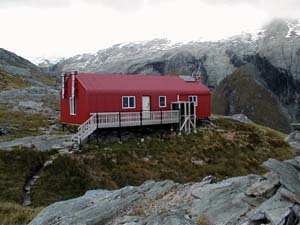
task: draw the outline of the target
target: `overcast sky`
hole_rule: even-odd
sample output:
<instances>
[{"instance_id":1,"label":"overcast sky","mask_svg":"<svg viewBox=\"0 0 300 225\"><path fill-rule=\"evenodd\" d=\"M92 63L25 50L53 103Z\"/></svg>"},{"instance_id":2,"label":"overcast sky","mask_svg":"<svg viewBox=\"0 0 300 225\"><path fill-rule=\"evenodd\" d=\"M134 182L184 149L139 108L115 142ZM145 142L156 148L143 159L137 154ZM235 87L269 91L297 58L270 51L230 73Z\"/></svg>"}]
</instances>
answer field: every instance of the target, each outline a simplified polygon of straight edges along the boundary
<instances>
[{"instance_id":1,"label":"overcast sky","mask_svg":"<svg viewBox=\"0 0 300 225\"><path fill-rule=\"evenodd\" d=\"M285 17L300 18L300 0L0 0L0 47L13 51L26 58L60 56L66 57L85 52L95 52L100 49L108 47L113 44L125 42L147 40L155 38L166 38L176 41L184 41L202 38L213 40L239 33L246 30L258 29L273 17Z\"/></svg>"}]
</instances>

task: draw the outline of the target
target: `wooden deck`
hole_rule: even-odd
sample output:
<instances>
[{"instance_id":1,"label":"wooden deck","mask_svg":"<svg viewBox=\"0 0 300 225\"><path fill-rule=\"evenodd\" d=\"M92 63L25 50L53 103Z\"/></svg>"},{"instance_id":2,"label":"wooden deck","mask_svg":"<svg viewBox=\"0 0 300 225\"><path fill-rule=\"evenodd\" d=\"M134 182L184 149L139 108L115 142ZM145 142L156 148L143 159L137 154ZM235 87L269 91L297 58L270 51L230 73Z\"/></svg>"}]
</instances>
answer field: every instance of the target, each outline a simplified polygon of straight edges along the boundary
<instances>
[{"instance_id":1,"label":"wooden deck","mask_svg":"<svg viewBox=\"0 0 300 225\"><path fill-rule=\"evenodd\" d=\"M118 112L96 113L92 113L90 118L83 124L78 128L78 132L73 136L72 140L80 144L82 142L96 130L98 129L105 128L129 127L138 126L154 125L165 124L176 124L180 122L180 115L178 110L170 110L168 111L155 111L133 112Z\"/></svg>"}]
</instances>

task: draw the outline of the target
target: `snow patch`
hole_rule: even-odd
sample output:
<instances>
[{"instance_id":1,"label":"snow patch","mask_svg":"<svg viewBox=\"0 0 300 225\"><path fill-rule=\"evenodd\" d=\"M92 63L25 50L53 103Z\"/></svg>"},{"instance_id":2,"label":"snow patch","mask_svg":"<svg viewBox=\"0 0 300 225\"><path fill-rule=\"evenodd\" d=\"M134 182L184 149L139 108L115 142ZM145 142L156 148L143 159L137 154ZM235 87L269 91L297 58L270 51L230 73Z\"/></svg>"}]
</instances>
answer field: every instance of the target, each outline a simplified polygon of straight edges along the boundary
<instances>
[{"instance_id":1,"label":"snow patch","mask_svg":"<svg viewBox=\"0 0 300 225\"><path fill-rule=\"evenodd\" d=\"M288 22L288 26L289 30L287 33L286 38L289 38L295 35L296 35L300 36L300 21L299 21L295 23Z\"/></svg>"}]
</instances>

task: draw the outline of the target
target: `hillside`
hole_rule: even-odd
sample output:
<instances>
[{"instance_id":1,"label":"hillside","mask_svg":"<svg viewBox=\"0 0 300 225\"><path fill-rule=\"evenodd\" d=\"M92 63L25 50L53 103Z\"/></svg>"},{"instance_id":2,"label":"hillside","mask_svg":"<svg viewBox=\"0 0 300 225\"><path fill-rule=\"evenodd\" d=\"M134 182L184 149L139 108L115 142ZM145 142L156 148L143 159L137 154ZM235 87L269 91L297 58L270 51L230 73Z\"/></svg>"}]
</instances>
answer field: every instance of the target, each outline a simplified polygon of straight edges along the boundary
<instances>
[{"instance_id":1,"label":"hillside","mask_svg":"<svg viewBox=\"0 0 300 225\"><path fill-rule=\"evenodd\" d=\"M34 86L44 87L47 86L54 86L56 83L57 78L53 75L51 76L48 74L44 72L37 66L32 63L28 60L14 53L9 51L2 48L0 48L0 69L2 72L6 72L8 74L14 75L18 75L21 79L25 80L32 84Z\"/></svg>"},{"instance_id":2,"label":"hillside","mask_svg":"<svg viewBox=\"0 0 300 225\"><path fill-rule=\"evenodd\" d=\"M214 114L230 115L242 113L248 116L251 120L263 125L274 128L286 133L290 133L290 125L291 121L298 121L299 107L298 101L300 90L299 85L299 81L297 81L285 71L278 69L268 62L266 59L257 55L248 58L248 63L243 65L239 68L231 75L226 77L213 92L213 100L212 106Z\"/></svg>"},{"instance_id":3,"label":"hillside","mask_svg":"<svg viewBox=\"0 0 300 225\"><path fill-rule=\"evenodd\" d=\"M53 163L44 168L38 179L31 189L31 197L32 205L28 208L37 212L34 207L42 207L57 201L73 198L84 194L87 190L103 188L108 189L115 189L130 185L139 185L148 180L161 180L170 179L181 183L198 181L209 175L214 175L218 181L227 177L245 175L251 173L263 174L266 170L259 166L269 158L288 159L293 157L292 149L283 140L285 135L270 129L252 124L248 124L226 119L215 119L212 125L200 128L197 134L184 135L180 137L173 133L165 132L161 133L149 130L144 138L132 139L122 142L102 144L98 146L94 144L84 145L82 151L69 155L58 155L55 151L41 152L25 148L9 151L0 151L0 181L0 201L5 203L2 210L6 211L6 215L10 215L11 205L6 207L7 202L15 204L20 204L24 201L23 188L26 179L36 173L45 161L49 160L53 155L57 155ZM16 217L12 215L10 218L4 217L8 224L12 224ZM27 221L34 215L30 213L22 221ZM140 129L134 132L140 133Z\"/></svg>"}]
</instances>

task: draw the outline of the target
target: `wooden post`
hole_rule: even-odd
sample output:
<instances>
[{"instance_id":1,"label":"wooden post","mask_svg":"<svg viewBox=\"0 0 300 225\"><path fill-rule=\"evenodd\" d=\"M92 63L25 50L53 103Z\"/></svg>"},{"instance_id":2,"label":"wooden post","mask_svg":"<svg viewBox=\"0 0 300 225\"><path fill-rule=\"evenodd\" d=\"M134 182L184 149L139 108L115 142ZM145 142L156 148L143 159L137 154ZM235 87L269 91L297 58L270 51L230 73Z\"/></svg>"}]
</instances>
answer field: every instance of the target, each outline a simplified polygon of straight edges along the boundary
<instances>
[{"instance_id":1,"label":"wooden post","mask_svg":"<svg viewBox=\"0 0 300 225\"><path fill-rule=\"evenodd\" d=\"M178 129L180 135L181 133L180 129L181 125L182 118L181 111L181 105L182 104L178 103L179 117Z\"/></svg>"},{"instance_id":2,"label":"wooden post","mask_svg":"<svg viewBox=\"0 0 300 225\"><path fill-rule=\"evenodd\" d=\"M194 131L196 134L197 130L197 122L196 118L197 114L196 112L197 108L196 104L194 102Z\"/></svg>"},{"instance_id":3,"label":"wooden post","mask_svg":"<svg viewBox=\"0 0 300 225\"><path fill-rule=\"evenodd\" d=\"M189 101L187 105L188 105L188 121L189 119L188 124L188 133L190 133L191 129L191 102Z\"/></svg>"},{"instance_id":4,"label":"wooden post","mask_svg":"<svg viewBox=\"0 0 300 225\"><path fill-rule=\"evenodd\" d=\"M119 112L119 124L118 133L119 141L121 142L122 141L121 130L121 125L122 127L121 121L122 123L121 118L121 112Z\"/></svg>"},{"instance_id":5,"label":"wooden post","mask_svg":"<svg viewBox=\"0 0 300 225\"><path fill-rule=\"evenodd\" d=\"M143 111L140 111L140 125L143 126L142 120L143 120L142 116L143 118Z\"/></svg>"},{"instance_id":6,"label":"wooden post","mask_svg":"<svg viewBox=\"0 0 300 225\"><path fill-rule=\"evenodd\" d=\"M99 116L97 112L96 116L97 130L96 134L97 136L97 146L99 143Z\"/></svg>"},{"instance_id":7,"label":"wooden post","mask_svg":"<svg viewBox=\"0 0 300 225\"><path fill-rule=\"evenodd\" d=\"M184 119L185 117L184 121L186 121L187 117L187 104L185 101L184 106ZM185 127L185 132L187 132L187 124L185 123L184 129Z\"/></svg>"}]
</instances>

